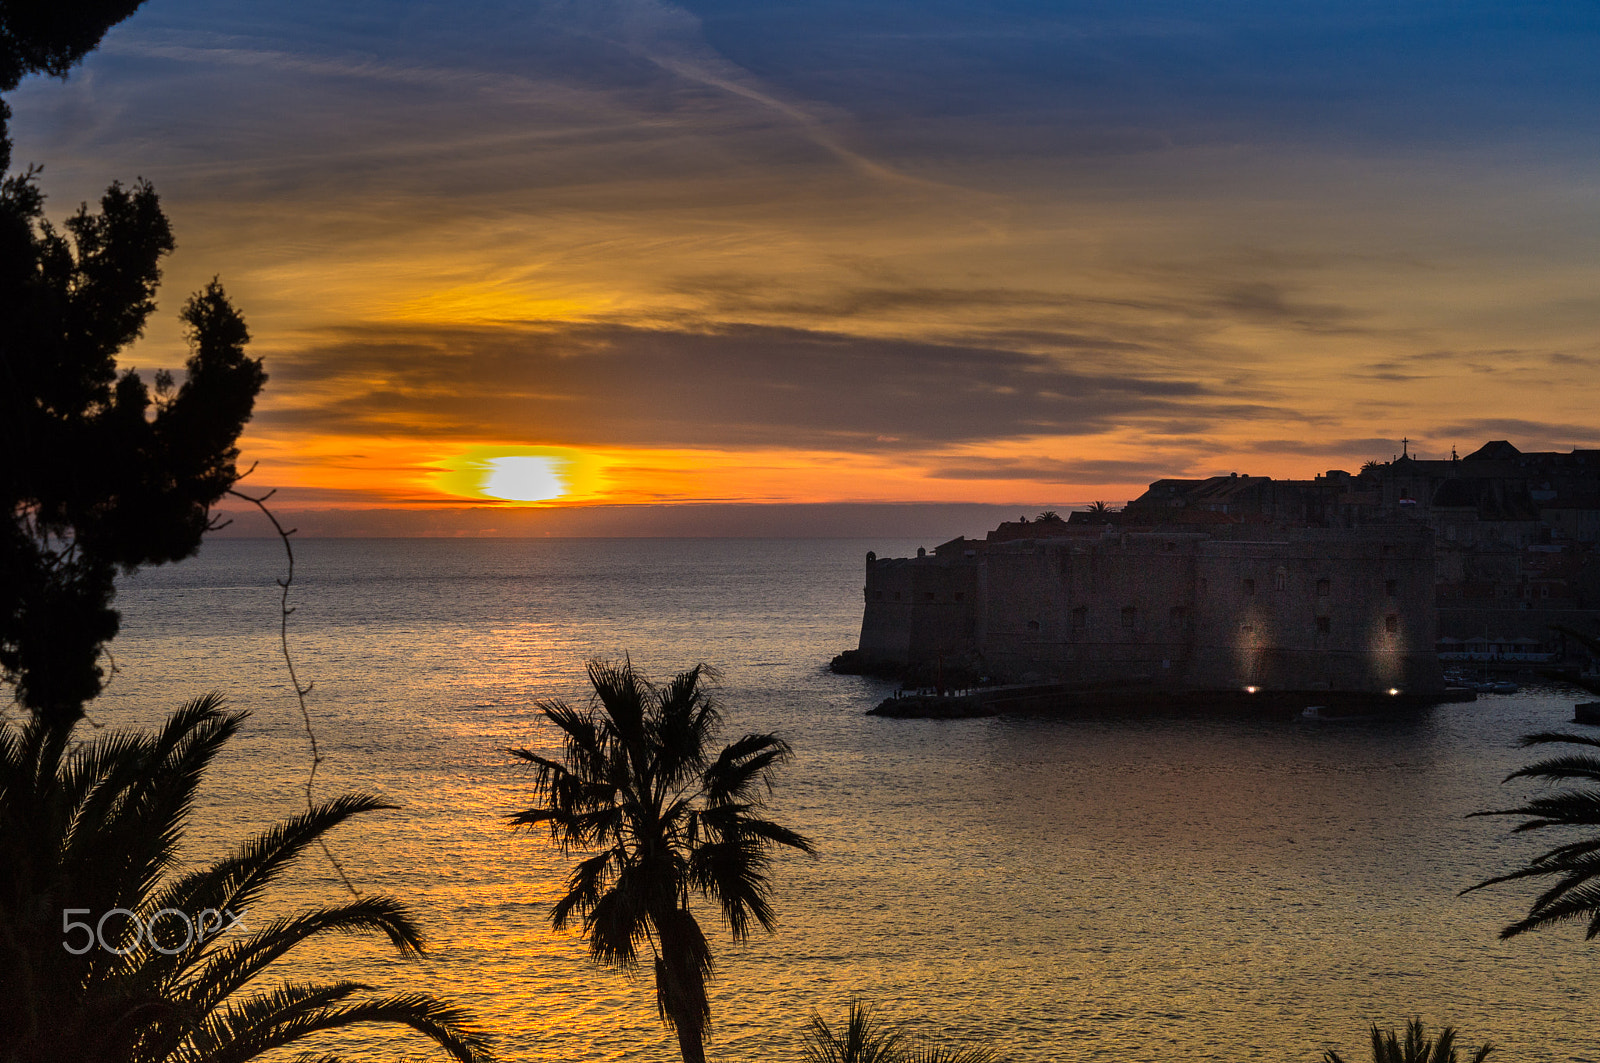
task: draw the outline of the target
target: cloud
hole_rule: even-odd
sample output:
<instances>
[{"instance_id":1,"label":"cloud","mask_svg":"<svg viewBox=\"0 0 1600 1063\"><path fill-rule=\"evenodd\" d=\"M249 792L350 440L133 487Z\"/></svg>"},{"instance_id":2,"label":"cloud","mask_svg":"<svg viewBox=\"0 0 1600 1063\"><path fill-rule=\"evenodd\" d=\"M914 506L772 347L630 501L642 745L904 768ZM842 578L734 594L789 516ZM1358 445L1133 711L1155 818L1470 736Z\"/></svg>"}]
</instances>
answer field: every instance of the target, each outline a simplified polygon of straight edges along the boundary
<instances>
[{"instance_id":1,"label":"cloud","mask_svg":"<svg viewBox=\"0 0 1600 1063\"><path fill-rule=\"evenodd\" d=\"M1332 304L1319 304L1291 299L1288 288L1282 284L1264 281L1235 284L1218 291L1209 302L1224 314L1248 321L1296 328L1304 331L1345 333L1363 331L1356 323L1357 314L1350 308Z\"/></svg>"},{"instance_id":2,"label":"cloud","mask_svg":"<svg viewBox=\"0 0 1600 1063\"><path fill-rule=\"evenodd\" d=\"M1593 424L1560 423L1511 418L1484 418L1464 420L1441 426L1434 430L1433 436L1460 436L1472 440L1507 439L1523 451L1585 449L1600 447L1600 428ZM1476 447L1463 447L1463 452Z\"/></svg>"},{"instance_id":3,"label":"cloud","mask_svg":"<svg viewBox=\"0 0 1600 1063\"><path fill-rule=\"evenodd\" d=\"M1018 480L1042 483L1077 485L1147 483L1156 479L1192 475L1187 464L1148 460L995 459L966 459L956 464L930 467L926 474L940 479L977 480Z\"/></svg>"},{"instance_id":4,"label":"cloud","mask_svg":"<svg viewBox=\"0 0 1600 1063\"><path fill-rule=\"evenodd\" d=\"M503 328L379 327L333 329L319 342L271 365L278 400L260 415L263 425L348 434L395 433L539 443L669 447L727 446L872 451L1023 437L1091 435L1143 417L1181 418L1214 401L1205 385L1189 379L1075 370L1048 356L1012 350L878 339L788 328L733 326L701 331L554 324Z\"/></svg>"},{"instance_id":5,"label":"cloud","mask_svg":"<svg viewBox=\"0 0 1600 1063\"><path fill-rule=\"evenodd\" d=\"M1249 451L1258 454L1292 453L1314 457L1335 457L1343 455L1364 455L1375 456L1386 455L1399 448L1400 442L1399 438L1371 437L1354 437L1328 438L1319 436L1305 439L1275 439L1252 441L1248 443Z\"/></svg>"}]
</instances>

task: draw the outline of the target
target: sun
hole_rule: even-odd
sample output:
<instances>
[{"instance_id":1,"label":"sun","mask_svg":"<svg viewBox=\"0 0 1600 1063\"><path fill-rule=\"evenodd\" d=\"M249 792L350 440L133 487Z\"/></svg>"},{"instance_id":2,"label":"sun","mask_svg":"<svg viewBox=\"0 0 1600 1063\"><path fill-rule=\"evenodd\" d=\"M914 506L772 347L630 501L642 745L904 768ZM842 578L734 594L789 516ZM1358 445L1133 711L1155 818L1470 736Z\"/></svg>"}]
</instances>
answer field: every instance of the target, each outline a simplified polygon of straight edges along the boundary
<instances>
[{"instance_id":1,"label":"sun","mask_svg":"<svg viewBox=\"0 0 1600 1063\"><path fill-rule=\"evenodd\" d=\"M486 461L486 474L479 490L483 495L510 501L540 501L558 498L566 493L566 483L557 469L557 460L539 456L503 456Z\"/></svg>"}]
</instances>

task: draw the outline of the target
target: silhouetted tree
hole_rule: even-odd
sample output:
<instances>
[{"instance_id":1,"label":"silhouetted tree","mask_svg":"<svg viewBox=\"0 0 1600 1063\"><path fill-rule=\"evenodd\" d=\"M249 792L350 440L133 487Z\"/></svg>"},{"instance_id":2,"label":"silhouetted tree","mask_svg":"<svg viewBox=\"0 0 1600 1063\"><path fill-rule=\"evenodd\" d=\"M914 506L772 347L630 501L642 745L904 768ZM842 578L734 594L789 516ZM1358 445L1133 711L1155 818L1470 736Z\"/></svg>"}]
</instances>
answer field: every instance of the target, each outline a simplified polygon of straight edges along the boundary
<instances>
[{"instance_id":1,"label":"silhouetted tree","mask_svg":"<svg viewBox=\"0 0 1600 1063\"><path fill-rule=\"evenodd\" d=\"M523 748L508 751L535 766L536 807L510 816L513 824L545 828L562 853L588 853L567 878L567 891L550 912L554 928L563 929L578 915L594 961L634 971L644 944L652 950L659 1013L675 1030L684 1063L704 1063L704 1035L710 1015L706 986L713 964L710 947L689 903L693 893L717 902L735 940L747 938L754 922L770 932L774 927L768 868L778 846L814 852L807 838L760 816L774 767L789 757L789 747L774 734L748 734L713 756L712 745L721 717L701 682L713 674L703 664L677 675L663 687L654 686L627 661L617 664L594 660L586 667L593 693L586 711L552 699L538 706L563 737L564 757L552 760Z\"/></svg>"},{"instance_id":2,"label":"silhouetted tree","mask_svg":"<svg viewBox=\"0 0 1600 1063\"><path fill-rule=\"evenodd\" d=\"M118 373L117 356L140 335L154 307L162 257L174 248L171 228L149 183L111 184L94 213L83 207L58 230L46 219L34 169L0 182L0 510L0 670L24 706L54 726L70 727L101 688L100 650L117 632L118 614L111 608L115 573L193 555L209 522L209 507L238 480L236 442L265 378L259 361L245 356L248 330L216 281L189 300L182 313L192 351L181 386L164 373L155 375L155 393L131 368ZM11 89L27 72L62 74L138 4L134 1L0 0L0 88Z\"/></svg>"},{"instance_id":3,"label":"silhouetted tree","mask_svg":"<svg viewBox=\"0 0 1600 1063\"><path fill-rule=\"evenodd\" d=\"M1455 1042L1456 1032L1453 1027L1444 1027L1434 1039L1427 1036L1420 1018L1414 1018L1407 1023L1405 1041L1401 1041L1393 1029L1383 1032L1373 1023L1370 1032L1373 1063L1456 1063L1457 1057ZM1469 1057L1471 1063L1482 1063L1494 1047L1486 1042ZM1323 1063L1344 1063L1342 1057L1334 1050L1326 1050Z\"/></svg>"},{"instance_id":4,"label":"silhouetted tree","mask_svg":"<svg viewBox=\"0 0 1600 1063\"><path fill-rule=\"evenodd\" d=\"M1581 749L1536 763L1511 773L1505 781L1522 778L1585 784L1572 789L1545 793L1516 808L1477 813L1473 815L1518 815L1531 817L1513 829L1520 832L1555 826L1589 828L1590 835L1559 846L1532 859L1525 867L1486 880L1462 892L1469 892L1494 884L1523 879L1550 877L1556 879L1535 900L1526 917L1501 929L1501 939L1538 928L1575 919L1587 920L1586 939L1600 937L1600 834L1593 833L1600 825L1600 752L1600 737L1548 732L1526 735L1520 740L1524 747L1557 743Z\"/></svg>"},{"instance_id":5,"label":"silhouetted tree","mask_svg":"<svg viewBox=\"0 0 1600 1063\"><path fill-rule=\"evenodd\" d=\"M249 840L215 864L184 871L177 854L201 778L245 715L224 711L219 696L210 695L183 706L157 733L111 733L70 752L67 732L38 721L0 727L0 1034L0 1059L14 1063L242 1063L324 1031L371 1023L410 1029L464 1063L492 1058L462 1011L426 994L373 995L355 981L261 987L273 964L297 946L332 933L382 934L403 955L419 955L423 940L403 906L375 895L271 919L251 913L309 845L355 815L392 807L369 795L349 794L317 805Z\"/></svg>"},{"instance_id":6,"label":"silhouetted tree","mask_svg":"<svg viewBox=\"0 0 1600 1063\"><path fill-rule=\"evenodd\" d=\"M144 0L0 0L0 94L15 89L22 78L35 72L64 78L72 66L98 45L107 29L131 15ZM0 99L0 175L9 170L11 145L7 124L10 114L9 107Z\"/></svg>"},{"instance_id":7,"label":"silhouetted tree","mask_svg":"<svg viewBox=\"0 0 1600 1063\"><path fill-rule=\"evenodd\" d=\"M997 1055L988 1048L954 1049L914 1043L900 1030L884 1026L877 1018L873 1008L852 998L845 1023L837 1029L831 1028L818 1012L813 1011L804 1035L804 1063L995 1063Z\"/></svg>"},{"instance_id":8,"label":"silhouetted tree","mask_svg":"<svg viewBox=\"0 0 1600 1063\"><path fill-rule=\"evenodd\" d=\"M1062 519L1056 511L1052 510L1047 510L1040 513L1035 520L1042 522L1060 522Z\"/></svg>"}]
</instances>

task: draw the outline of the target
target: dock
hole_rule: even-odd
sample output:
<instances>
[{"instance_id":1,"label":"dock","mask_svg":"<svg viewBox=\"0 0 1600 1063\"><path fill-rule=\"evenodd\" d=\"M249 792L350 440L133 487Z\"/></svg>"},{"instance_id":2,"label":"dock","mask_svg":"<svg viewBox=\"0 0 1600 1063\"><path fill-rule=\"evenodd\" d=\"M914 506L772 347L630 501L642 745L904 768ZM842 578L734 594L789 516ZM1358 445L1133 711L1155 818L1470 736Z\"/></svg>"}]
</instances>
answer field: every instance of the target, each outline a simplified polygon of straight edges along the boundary
<instances>
[{"instance_id":1,"label":"dock","mask_svg":"<svg viewBox=\"0 0 1600 1063\"><path fill-rule=\"evenodd\" d=\"M1301 715L1309 706L1319 707L1321 719L1397 715L1441 703L1476 700L1473 690L1451 687L1440 693L1417 695L1356 692L1233 690L1171 692L1125 684L1093 686L1058 682L988 686L941 693L934 691L902 691L882 701L867 714L892 718L945 719L981 718L1002 715L1067 715L1105 710L1124 712L1200 712L1220 714Z\"/></svg>"}]
</instances>

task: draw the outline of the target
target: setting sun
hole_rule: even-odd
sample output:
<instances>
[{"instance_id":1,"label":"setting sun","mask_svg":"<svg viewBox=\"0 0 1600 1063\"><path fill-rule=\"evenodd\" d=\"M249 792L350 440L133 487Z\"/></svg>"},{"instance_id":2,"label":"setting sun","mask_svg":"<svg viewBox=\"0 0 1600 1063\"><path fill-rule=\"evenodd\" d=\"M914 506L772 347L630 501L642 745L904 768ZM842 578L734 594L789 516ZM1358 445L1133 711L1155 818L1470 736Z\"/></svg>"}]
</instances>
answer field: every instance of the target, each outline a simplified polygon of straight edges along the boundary
<instances>
[{"instance_id":1,"label":"setting sun","mask_svg":"<svg viewBox=\"0 0 1600 1063\"><path fill-rule=\"evenodd\" d=\"M493 459L488 463L489 471L481 488L484 495L511 501L541 501L557 498L565 493L565 485L555 466L555 462L550 458L530 456L512 456Z\"/></svg>"}]
</instances>

